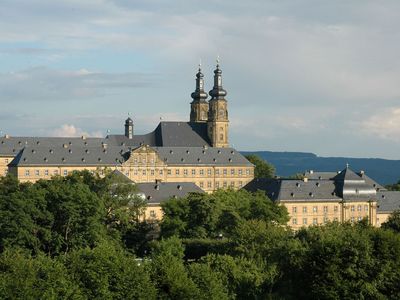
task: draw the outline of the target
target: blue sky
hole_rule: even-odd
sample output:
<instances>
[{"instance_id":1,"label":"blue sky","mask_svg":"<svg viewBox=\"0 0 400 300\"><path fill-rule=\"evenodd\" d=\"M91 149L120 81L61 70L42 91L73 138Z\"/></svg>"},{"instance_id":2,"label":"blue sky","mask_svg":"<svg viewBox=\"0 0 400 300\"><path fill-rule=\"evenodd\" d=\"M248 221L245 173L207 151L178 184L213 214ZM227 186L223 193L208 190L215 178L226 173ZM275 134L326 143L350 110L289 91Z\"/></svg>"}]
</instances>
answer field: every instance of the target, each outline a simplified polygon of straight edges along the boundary
<instances>
[{"instance_id":1,"label":"blue sky","mask_svg":"<svg viewBox=\"0 0 400 300\"><path fill-rule=\"evenodd\" d=\"M400 159L400 23L400 2L396 0L325 1L315 0L206 1L116 0L3 0L0 11L0 130L11 135L83 135L104 136L109 129L113 134L122 132L124 119L131 111L138 134L152 130L160 120L188 120L197 64L201 58L207 91L211 88L216 55L220 55L224 87L228 92L230 119L230 143L240 150L305 151L327 156L378 157Z\"/></svg>"}]
</instances>

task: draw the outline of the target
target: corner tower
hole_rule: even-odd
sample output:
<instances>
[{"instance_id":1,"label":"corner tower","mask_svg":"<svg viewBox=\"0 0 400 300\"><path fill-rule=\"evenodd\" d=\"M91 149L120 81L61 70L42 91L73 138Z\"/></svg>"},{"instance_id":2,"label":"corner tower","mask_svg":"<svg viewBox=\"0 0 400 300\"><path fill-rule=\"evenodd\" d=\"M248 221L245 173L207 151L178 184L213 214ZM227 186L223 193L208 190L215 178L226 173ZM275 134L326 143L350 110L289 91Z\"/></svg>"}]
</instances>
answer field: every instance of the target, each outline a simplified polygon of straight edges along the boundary
<instances>
[{"instance_id":1,"label":"corner tower","mask_svg":"<svg viewBox=\"0 0 400 300\"><path fill-rule=\"evenodd\" d=\"M198 73L196 75L196 89L190 96L194 99L191 103L190 122L203 123L207 122L208 118L208 112L209 108L208 104L206 100L208 96L206 92L204 92L204 76L201 71L201 65L199 65Z\"/></svg>"},{"instance_id":2,"label":"corner tower","mask_svg":"<svg viewBox=\"0 0 400 300\"><path fill-rule=\"evenodd\" d=\"M219 66L219 60L217 60L217 65L214 71L214 84L213 88L209 93L212 98L209 102L208 126L208 135L211 142L212 147L229 147L228 138L228 128L229 122L228 117L227 102L225 98L227 92L223 89L222 84L222 72Z\"/></svg>"}]
</instances>

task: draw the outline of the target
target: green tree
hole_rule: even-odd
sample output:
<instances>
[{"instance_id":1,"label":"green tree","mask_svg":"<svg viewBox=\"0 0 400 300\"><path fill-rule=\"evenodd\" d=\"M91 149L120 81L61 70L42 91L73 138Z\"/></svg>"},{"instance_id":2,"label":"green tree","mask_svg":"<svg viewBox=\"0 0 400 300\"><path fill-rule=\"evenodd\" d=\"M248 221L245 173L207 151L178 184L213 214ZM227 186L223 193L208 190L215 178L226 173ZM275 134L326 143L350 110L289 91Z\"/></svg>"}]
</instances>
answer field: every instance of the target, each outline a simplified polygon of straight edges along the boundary
<instances>
[{"instance_id":1,"label":"green tree","mask_svg":"<svg viewBox=\"0 0 400 300\"><path fill-rule=\"evenodd\" d=\"M151 258L152 272L152 278L158 290L158 297L161 299L198 299L200 292L193 280L189 276L187 271L183 263L184 249L180 240L176 237L170 237L172 238L162 240L154 244L154 247Z\"/></svg>"},{"instance_id":2,"label":"green tree","mask_svg":"<svg viewBox=\"0 0 400 300\"><path fill-rule=\"evenodd\" d=\"M254 165L255 165L254 176L256 178L274 178L275 171L275 167L263 159L256 155L252 154L248 155L244 156Z\"/></svg>"},{"instance_id":3,"label":"green tree","mask_svg":"<svg viewBox=\"0 0 400 300\"><path fill-rule=\"evenodd\" d=\"M112 242L102 242L93 249L87 248L79 249L72 252L66 257L65 262L68 267L68 271L71 277L75 279L77 284L85 297L91 299L156 299L156 290L150 279L150 273L147 265L139 260L136 260L135 257Z\"/></svg>"},{"instance_id":4,"label":"green tree","mask_svg":"<svg viewBox=\"0 0 400 300\"><path fill-rule=\"evenodd\" d=\"M400 233L400 210L395 210L389 217L387 221L381 225L381 228L386 229L390 229L396 232Z\"/></svg>"},{"instance_id":5,"label":"green tree","mask_svg":"<svg viewBox=\"0 0 400 300\"><path fill-rule=\"evenodd\" d=\"M80 290L73 281L62 262L56 259L53 259L41 253L34 257L19 249L8 249L0 255L0 299L84 299Z\"/></svg>"},{"instance_id":6,"label":"green tree","mask_svg":"<svg viewBox=\"0 0 400 300\"><path fill-rule=\"evenodd\" d=\"M386 188L391 191L400 191L400 179L398 182L390 185L386 185Z\"/></svg>"}]
</instances>

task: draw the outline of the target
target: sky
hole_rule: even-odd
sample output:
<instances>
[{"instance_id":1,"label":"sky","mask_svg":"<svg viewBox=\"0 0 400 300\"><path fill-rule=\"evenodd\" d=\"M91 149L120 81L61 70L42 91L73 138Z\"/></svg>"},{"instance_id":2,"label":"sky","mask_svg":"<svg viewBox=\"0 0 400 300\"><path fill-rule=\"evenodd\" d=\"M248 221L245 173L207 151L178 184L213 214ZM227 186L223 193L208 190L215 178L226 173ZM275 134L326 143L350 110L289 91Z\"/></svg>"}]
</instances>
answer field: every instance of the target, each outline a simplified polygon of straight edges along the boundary
<instances>
[{"instance_id":1,"label":"sky","mask_svg":"<svg viewBox=\"0 0 400 300\"><path fill-rule=\"evenodd\" d=\"M255 1L217 0L211 1L110 0L0 0L0 134L15 136L105 136L108 130L113 134L122 133L124 121L129 113L135 122L135 133L142 134L153 130L161 119L168 121L188 121L192 93L195 87L195 74L201 60L207 90L211 90L216 57L219 55L230 115L230 144L239 150L256 150L312 152L322 156L370 157L400 159L400 1L396 0L263 0Z\"/></svg>"}]
</instances>

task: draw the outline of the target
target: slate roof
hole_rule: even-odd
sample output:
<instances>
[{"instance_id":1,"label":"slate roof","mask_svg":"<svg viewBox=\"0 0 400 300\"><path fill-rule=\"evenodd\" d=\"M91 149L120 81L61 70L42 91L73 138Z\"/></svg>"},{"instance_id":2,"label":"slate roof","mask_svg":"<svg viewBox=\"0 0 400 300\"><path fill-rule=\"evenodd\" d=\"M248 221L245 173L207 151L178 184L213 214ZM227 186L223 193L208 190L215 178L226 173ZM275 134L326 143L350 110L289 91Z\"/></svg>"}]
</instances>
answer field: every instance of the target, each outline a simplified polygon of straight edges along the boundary
<instances>
[{"instance_id":1,"label":"slate roof","mask_svg":"<svg viewBox=\"0 0 400 300\"><path fill-rule=\"evenodd\" d=\"M377 208L378 212L383 213L390 213L394 211L395 210L399 210L400 208L400 192L398 191L379 191L381 192L377 192Z\"/></svg>"},{"instance_id":2,"label":"slate roof","mask_svg":"<svg viewBox=\"0 0 400 300\"><path fill-rule=\"evenodd\" d=\"M77 147L85 147L100 146L104 142L104 138L91 138L69 137L8 137L0 137L0 156L14 156L21 150L25 147L29 146L46 147L61 147L65 145Z\"/></svg>"},{"instance_id":3,"label":"slate roof","mask_svg":"<svg viewBox=\"0 0 400 300\"><path fill-rule=\"evenodd\" d=\"M87 166L120 165L125 160L121 147L108 147L104 150L101 146L95 147L78 147L72 146L64 148L65 147L33 147L27 146L21 150L19 154L11 161L10 166L19 166L52 165L56 166L63 165L68 166L83 165Z\"/></svg>"},{"instance_id":4,"label":"slate roof","mask_svg":"<svg viewBox=\"0 0 400 300\"><path fill-rule=\"evenodd\" d=\"M331 180L336 176L338 175L338 172L324 172L306 171L304 174L305 178L306 177L310 180ZM374 180L365 174L366 173L362 171L354 173L364 179L367 184L371 185L378 190L385 190L385 188Z\"/></svg>"},{"instance_id":5,"label":"slate roof","mask_svg":"<svg viewBox=\"0 0 400 300\"><path fill-rule=\"evenodd\" d=\"M250 191L263 190L270 199L274 201L297 201L301 202L318 201L340 201L341 199L335 192L336 187L333 181L324 180L316 181L313 180L305 182L301 180L283 179L255 179L244 187Z\"/></svg>"},{"instance_id":6,"label":"slate roof","mask_svg":"<svg viewBox=\"0 0 400 300\"><path fill-rule=\"evenodd\" d=\"M210 144L207 132L207 123L176 122L160 122L156 129L151 133L143 135L133 135L132 140L123 135L110 135L106 137L110 144L117 146L122 146L124 145L134 147L145 145L163 147L202 147L205 145L209 146Z\"/></svg>"},{"instance_id":7,"label":"slate roof","mask_svg":"<svg viewBox=\"0 0 400 300\"><path fill-rule=\"evenodd\" d=\"M185 197L190 193L204 193L204 191L195 184L190 182L183 183L181 182L162 182L160 183L137 183L136 185L139 191L144 194L149 204L159 204L172 198L181 198Z\"/></svg>"},{"instance_id":8,"label":"slate roof","mask_svg":"<svg viewBox=\"0 0 400 300\"><path fill-rule=\"evenodd\" d=\"M225 148L203 147L153 147L159 154L162 160L164 160L167 164L178 165L194 165L192 164L201 165L233 165L231 166L240 165L246 165L251 166L251 163L239 152L232 148Z\"/></svg>"},{"instance_id":9,"label":"slate roof","mask_svg":"<svg viewBox=\"0 0 400 300\"><path fill-rule=\"evenodd\" d=\"M129 159L131 148L126 146L110 146L104 147L100 145L96 147L94 146L79 147L64 145L66 146L40 146L36 147L32 146L27 146L22 149L15 158L11 161L10 166L39 166L48 165L57 166L61 165L68 166L84 165L87 166L111 166L120 165ZM169 165L202 165L251 166L251 163L239 152L232 148L194 147L152 147L159 155L161 159Z\"/></svg>"},{"instance_id":10,"label":"slate roof","mask_svg":"<svg viewBox=\"0 0 400 300\"><path fill-rule=\"evenodd\" d=\"M265 191L268 197L275 201L321 201L341 201L342 199L346 201L369 200L377 200L377 190L380 185L362 173L358 174L354 172L351 169L347 168L339 173L333 172L325 172L321 175L317 172L309 175L316 175L315 179L309 179L307 175L306 180L280 179L255 179L244 188L251 191L261 190ZM383 188L380 192L386 192Z\"/></svg>"},{"instance_id":11,"label":"slate roof","mask_svg":"<svg viewBox=\"0 0 400 300\"><path fill-rule=\"evenodd\" d=\"M335 192L345 200L370 199L376 199L376 188L368 184L365 179L361 177L349 168L347 167L333 178L333 183L334 181L336 187Z\"/></svg>"}]
</instances>

